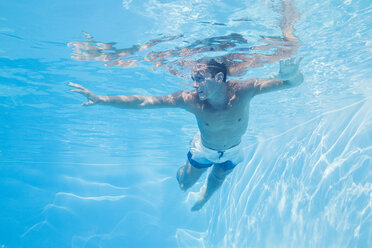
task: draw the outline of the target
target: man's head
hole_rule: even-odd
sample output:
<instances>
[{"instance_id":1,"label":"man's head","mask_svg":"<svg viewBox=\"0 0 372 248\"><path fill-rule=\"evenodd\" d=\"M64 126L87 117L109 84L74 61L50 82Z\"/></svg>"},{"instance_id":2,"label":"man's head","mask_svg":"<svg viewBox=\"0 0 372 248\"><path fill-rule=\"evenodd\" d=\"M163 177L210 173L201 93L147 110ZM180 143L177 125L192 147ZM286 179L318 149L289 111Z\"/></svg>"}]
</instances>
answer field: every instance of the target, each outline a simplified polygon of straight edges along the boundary
<instances>
[{"instance_id":1,"label":"man's head","mask_svg":"<svg viewBox=\"0 0 372 248\"><path fill-rule=\"evenodd\" d=\"M203 75L207 72L211 73L211 77L215 77L217 74L221 72L223 75L223 81L226 82L227 68L225 64L219 59L217 58L218 59L211 58L213 59L204 59L206 58L198 60L193 69L193 74L198 73Z\"/></svg>"},{"instance_id":2,"label":"man's head","mask_svg":"<svg viewBox=\"0 0 372 248\"><path fill-rule=\"evenodd\" d=\"M227 68L223 62L221 62L217 59L203 59L198 61L195 65L193 69L192 78L194 82L192 86L196 89L200 99L205 100L212 96L218 88L222 86L226 81Z\"/></svg>"}]
</instances>

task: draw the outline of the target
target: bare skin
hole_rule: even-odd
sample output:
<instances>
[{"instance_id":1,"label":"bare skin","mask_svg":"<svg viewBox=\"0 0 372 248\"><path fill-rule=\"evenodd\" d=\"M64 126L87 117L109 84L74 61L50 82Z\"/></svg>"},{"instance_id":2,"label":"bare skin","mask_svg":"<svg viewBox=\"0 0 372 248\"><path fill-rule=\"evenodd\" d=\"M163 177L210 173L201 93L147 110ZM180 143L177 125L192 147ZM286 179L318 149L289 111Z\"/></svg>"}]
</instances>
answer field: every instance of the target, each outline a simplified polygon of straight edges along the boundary
<instances>
[{"instance_id":1,"label":"bare skin","mask_svg":"<svg viewBox=\"0 0 372 248\"><path fill-rule=\"evenodd\" d=\"M95 94L79 84L72 83L68 84L75 89L71 91L79 93L87 97L88 101L82 104L84 106L91 106L97 104L108 105L121 108L128 109L171 108L182 108L192 113L196 116L197 122L201 135L202 144L207 148L218 151L224 151L239 144L248 126L249 114L249 103L253 97L260 94L293 87L303 83L303 76L299 69L300 60L290 59L285 61L281 61L279 74L268 79L261 79L257 78L244 81L229 81L225 82L223 73L219 72L213 78L208 68L200 69L194 68L193 75L199 79L192 84L195 90L187 91L178 91L168 95L160 96L123 95L111 96L104 96ZM199 200L194 205L191 210L196 211L202 208L212 195L222 184L227 175L232 171L226 171L215 164L211 172L208 177L206 188L201 191ZM177 176L181 189L185 191L193 185L207 169L194 168L188 161L178 171Z\"/></svg>"}]
</instances>

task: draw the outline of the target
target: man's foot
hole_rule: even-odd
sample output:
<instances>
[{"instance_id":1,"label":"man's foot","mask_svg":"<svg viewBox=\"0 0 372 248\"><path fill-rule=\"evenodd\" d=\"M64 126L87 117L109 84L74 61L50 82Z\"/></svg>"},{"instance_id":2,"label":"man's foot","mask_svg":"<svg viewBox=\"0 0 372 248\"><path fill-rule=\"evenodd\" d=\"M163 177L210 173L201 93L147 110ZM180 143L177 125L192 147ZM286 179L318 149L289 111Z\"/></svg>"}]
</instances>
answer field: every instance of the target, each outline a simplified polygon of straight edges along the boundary
<instances>
[{"instance_id":1,"label":"man's foot","mask_svg":"<svg viewBox=\"0 0 372 248\"><path fill-rule=\"evenodd\" d=\"M185 191L192 187L197 181L200 177L207 169L208 168L201 168L201 169L193 167L189 162L185 162L187 163L185 165L180 167L177 172L176 177L182 191Z\"/></svg>"},{"instance_id":2,"label":"man's foot","mask_svg":"<svg viewBox=\"0 0 372 248\"><path fill-rule=\"evenodd\" d=\"M201 190L200 191L200 195L199 199L194 205L191 209L191 211L199 211L204 205L207 201L205 198L206 186L202 186Z\"/></svg>"},{"instance_id":3,"label":"man's foot","mask_svg":"<svg viewBox=\"0 0 372 248\"><path fill-rule=\"evenodd\" d=\"M183 166L178 169L176 177L182 191L186 191L183 181L183 177L185 168L186 165Z\"/></svg>"}]
</instances>

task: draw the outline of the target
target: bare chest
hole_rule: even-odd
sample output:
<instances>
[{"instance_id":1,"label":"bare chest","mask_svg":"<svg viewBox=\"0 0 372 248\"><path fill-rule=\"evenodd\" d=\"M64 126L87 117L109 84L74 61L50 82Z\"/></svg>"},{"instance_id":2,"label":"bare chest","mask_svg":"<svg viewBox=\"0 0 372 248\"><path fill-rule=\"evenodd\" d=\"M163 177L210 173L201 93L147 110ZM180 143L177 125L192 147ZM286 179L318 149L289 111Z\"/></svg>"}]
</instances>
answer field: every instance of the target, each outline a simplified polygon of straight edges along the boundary
<instances>
[{"instance_id":1,"label":"bare chest","mask_svg":"<svg viewBox=\"0 0 372 248\"><path fill-rule=\"evenodd\" d=\"M196 115L199 127L199 128L204 129L211 131L216 131L230 129L235 129L246 125L248 121L249 109L248 104L235 104L231 106L226 107L225 109L219 110L206 106L206 107L197 111Z\"/></svg>"}]
</instances>

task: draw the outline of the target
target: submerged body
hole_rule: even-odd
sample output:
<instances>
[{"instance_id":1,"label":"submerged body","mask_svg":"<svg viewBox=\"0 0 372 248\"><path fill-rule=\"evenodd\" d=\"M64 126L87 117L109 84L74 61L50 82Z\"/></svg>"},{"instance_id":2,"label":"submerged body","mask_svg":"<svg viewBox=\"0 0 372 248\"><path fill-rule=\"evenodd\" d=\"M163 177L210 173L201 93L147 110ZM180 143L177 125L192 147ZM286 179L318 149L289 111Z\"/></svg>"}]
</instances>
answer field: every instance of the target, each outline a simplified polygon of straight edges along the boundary
<instances>
[{"instance_id":1,"label":"submerged body","mask_svg":"<svg viewBox=\"0 0 372 248\"><path fill-rule=\"evenodd\" d=\"M299 46L299 40L293 33L295 24L300 16L292 0L283 0L281 10L283 14L280 25L284 38L264 37L268 44L263 46L252 47L253 50L265 50L275 48L275 53L270 55L254 53L255 54L234 53L212 59L202 59L195 62L187 61L194 65L192 76L194 91L180 91L164 96L143 96L137 95L103 96L96 95L81 85L70 83L75 91L87 97L89 101L82 105L87 106L98 104L103 104L127 109L162 108L182 108L195 115L200 133L193 138L185 165L181 166L176 175L181 189L185 191L191 187L209 167L213 166L212 172L208 175L207 186L202 188L199 199L192 208L193 211L201 209L211 196L222 184L227 175L232 172L235 166L241 162L243 157L240 149L241 139L247 129L249 117L249 104L254 95L296 86L303 82L303 75L298 71L300 60L291 59L284 61L283 60L295 55ZM226 81L227 76L243 75L247 68L261 66L266 63L272 63L280 60L280 69L279 74L268 79L251 79L244 81ZM194 52L187 51L193 53L199 51L199 47Z\"/></svg>"},{"instance_id":2,"label":"submerged body","mask_svg":"<svg viewBox=\"0 0 372 248\"><path fill-rule=\"evenodd\" d=\"M180 91L164 96L143 96L137 95L103 96L96 95L81 85L70 83L75 88L73 91L81 93L90 100L82 105L87 106L99 104L109 105L129 109L160 108L165 107L182 108L194 114L200 131L200 142L194 139L186 163L178 170L177 177L182 190L186 190L191 187L210 166L214 165L213 169L208 178L207 186L202 189L199 199L191 210L199 210L222 184L225 178L241 160L237 159L238 155L236 151L247 128L249 117L249 102L256 95L263 93L295 86L303 83L303 75L298 71L300 60L291 59L280 63L280 69L279 74L271 79L251 79L242 82L234 81L225 81L226 75L212 66L203 63L202 69L195 67L193 73L194 82L193 86L196 90L190 91ZM202 143L197 147L198 142ZM221 68L225 67L221 64Z\"/></svg>"}]
</instances>

